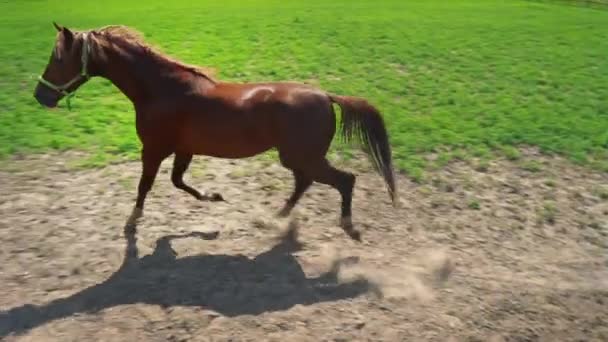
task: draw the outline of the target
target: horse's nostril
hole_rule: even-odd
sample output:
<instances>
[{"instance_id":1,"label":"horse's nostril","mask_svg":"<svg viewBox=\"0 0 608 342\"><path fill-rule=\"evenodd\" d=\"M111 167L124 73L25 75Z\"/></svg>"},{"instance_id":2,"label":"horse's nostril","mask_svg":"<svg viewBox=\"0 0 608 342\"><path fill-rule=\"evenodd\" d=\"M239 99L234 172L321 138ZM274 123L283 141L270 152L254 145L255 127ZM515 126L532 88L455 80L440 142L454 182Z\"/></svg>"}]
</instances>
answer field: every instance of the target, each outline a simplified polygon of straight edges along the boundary
<instances>
[{"instance_id":1,"label":"horse's nostril","mask_svg":"<svg viewBox=\"0 0 608 342\"><path fill-rule=\"evenodd\" d=\"M57 106L57 102L56 100L37 92L34 96L38 103L44 106L49 108L53 108Z\"/></svg>"}]
</instances>

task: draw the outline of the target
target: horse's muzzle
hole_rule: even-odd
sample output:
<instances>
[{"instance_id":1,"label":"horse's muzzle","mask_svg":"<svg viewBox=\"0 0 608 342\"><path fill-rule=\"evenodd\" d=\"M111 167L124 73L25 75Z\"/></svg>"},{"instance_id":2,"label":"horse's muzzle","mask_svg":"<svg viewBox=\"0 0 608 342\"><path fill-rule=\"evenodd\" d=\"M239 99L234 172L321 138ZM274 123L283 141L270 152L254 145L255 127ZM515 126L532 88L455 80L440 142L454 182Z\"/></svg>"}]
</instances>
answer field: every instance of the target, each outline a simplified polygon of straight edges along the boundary
<instances>
[{"instance_id":1,"label":"horse's muzzle","mask_svg":"<svg viewBox=\"0 0 608 342\"><path fill-rule=\"evenodd\" d=\"M35 99L42 105L48 108L55 108L60 100L61 95L56 93L54 90L50 89L39 83L36 88L34 94Z\"/></svg>"}]
</instances>

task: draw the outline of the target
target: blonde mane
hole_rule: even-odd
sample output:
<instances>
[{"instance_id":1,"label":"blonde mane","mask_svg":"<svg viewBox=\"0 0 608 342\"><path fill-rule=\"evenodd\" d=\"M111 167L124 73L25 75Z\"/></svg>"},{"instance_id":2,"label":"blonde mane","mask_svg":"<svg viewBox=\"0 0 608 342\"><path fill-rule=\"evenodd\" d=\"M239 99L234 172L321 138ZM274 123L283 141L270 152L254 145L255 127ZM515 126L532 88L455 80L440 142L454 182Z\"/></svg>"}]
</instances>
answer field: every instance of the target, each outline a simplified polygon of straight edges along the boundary
<instances>
[{"instance_id":1,"label":"blonde mane","mask_svg":"<svg viewBox=\"0 0 608 342\"><path fill-rule=\"evenodd\" d=\"M182 62L167 55L158 48L144 41L143 34L132 28L122 25L111 25L90 31L92 32L110 38L118 38L131 45L139 46L149 53L178 67L206 78L213 82L216 82L214 78L215 70L194 65L190 65Z\"/></svg>"}]
</instances>

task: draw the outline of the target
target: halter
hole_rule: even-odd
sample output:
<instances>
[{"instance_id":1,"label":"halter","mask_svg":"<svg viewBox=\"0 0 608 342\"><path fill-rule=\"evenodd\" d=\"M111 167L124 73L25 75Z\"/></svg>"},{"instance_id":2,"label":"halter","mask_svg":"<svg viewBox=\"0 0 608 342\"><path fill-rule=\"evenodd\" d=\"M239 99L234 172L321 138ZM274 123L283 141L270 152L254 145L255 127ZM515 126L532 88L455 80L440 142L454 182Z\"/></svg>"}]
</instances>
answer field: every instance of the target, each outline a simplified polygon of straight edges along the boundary
<instances>
[{"instance_id":1,"label":"halter","mask_svg":"<svg viewBox=\"0 0 608 342\"><path fill-rule=\"evenodd\" d=\"M88 80L90 76L87 71L88 61L90 49L87 33L84 33L83 38L83 42L81 58L82 66L81 72L78 74L68 82L63 85L56 85L46 80L41 76L38 78L41 83L48 87L65 96L68 109L72 110L71 109L70 99L75 95L76 91L68 92L67 89L75 83L83 79Z\"/></svg>"}]
</instances>

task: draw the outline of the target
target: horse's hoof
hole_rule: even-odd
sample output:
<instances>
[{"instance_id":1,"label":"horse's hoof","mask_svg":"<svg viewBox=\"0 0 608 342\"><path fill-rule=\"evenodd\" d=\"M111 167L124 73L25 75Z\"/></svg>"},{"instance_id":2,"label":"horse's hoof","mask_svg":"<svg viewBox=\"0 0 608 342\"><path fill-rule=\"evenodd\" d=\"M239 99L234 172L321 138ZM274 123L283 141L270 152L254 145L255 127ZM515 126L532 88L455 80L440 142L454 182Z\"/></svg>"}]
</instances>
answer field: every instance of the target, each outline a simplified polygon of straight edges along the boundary
<instances>
[{"instance_id":1,"label":"horse's hoof","mask_svg":"<svg viewBox=\"0 0 608 342\"><path fill-rule=\"evenodd\" d=\"M124 227L124 232L127 233L132 234L136 232L136 228L138 221L143 215L143 210L139 208L134 208Z\"/></svg>"},{"instance_id":2,"label":"horse's hoof","mask_svg":"<svg viewBox=\"0 0 608 342\"><path fill-rule=\"evenodd\" d=\"M205 194L198 198L201 201L206 201L215 202L226 201L220 193L213 193L211 194Z\"/></svg>"},{"instance_id":3,"label":"horse's hoof","mask_svg":"<svg viewBox=\"0 0 608 342\"><path fill-rule=\"evenodd\" d=\"M360 242L362 241L361 237L361 233L358 230L354 228L351 217L347 216L348 217L342 217L341 220L340 224L342 229L347 233L350 238L356 241Z\"/></svg>"},{"instance_id":4,"label":"horse's hoof","mask_svg":"<svg viewBox=\"0 0 608 342\"><path fill-rule=\"evenodd\" d=\"M220 193L213 193L211 196L211 201L215 202L222 201L226 201Z\"/></svg>"},{"instance_id":5,"label":"horse's hoof","mask_svg":"<svg viewBox=\"0 0 608 342\"><path fill-rule=\"evenodd\" d=\"M358 242L362 242L361 233L357 230L353 229L349 231L346 231L350 238Z\"/></svg>"}]
</instances>

